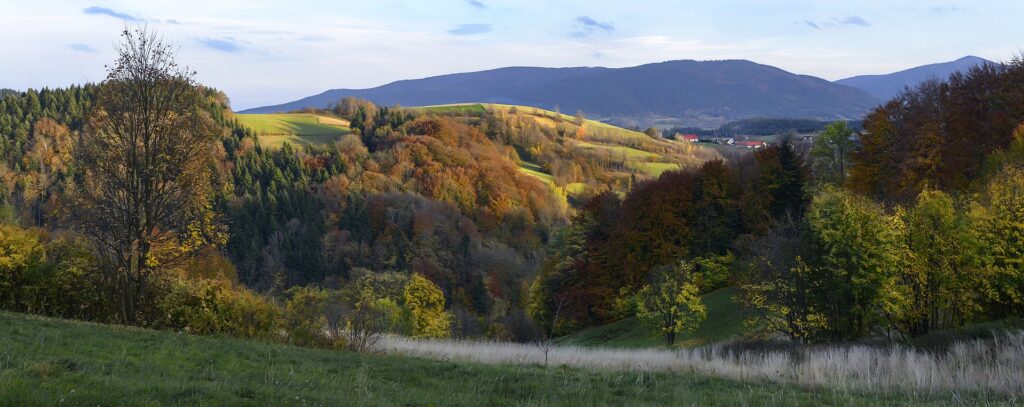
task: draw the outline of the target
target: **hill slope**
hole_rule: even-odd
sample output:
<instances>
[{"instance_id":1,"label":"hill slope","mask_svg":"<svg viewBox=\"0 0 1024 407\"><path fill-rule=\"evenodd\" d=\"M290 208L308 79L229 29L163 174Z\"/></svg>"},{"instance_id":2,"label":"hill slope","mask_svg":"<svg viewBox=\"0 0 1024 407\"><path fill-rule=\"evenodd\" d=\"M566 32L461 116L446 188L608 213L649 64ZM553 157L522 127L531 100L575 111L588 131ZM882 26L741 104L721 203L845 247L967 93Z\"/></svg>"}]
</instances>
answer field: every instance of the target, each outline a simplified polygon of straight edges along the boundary
<instances>
[{"instance_id":1,"label":"hill slope","mask_svg":"<svg viewBox=\"0 0 1024 407\"><path fill-rule=\"evenodd\" d=\"M411 111L445 116L490 133L514 150L508 153L523 173L534 177L571 197L609 190L625 191L634 180L660 176L664 171L695 167L709 160L721 158L720 154L711 148L652 137L639 132L580 117L576 117L538 108L500 104L478 103L428 106L404 109Z\"/></svg>"},{"instance_id":2,"label":"hill slope","mask_svg":"<svg viewBox=\"0 0 1024 407\"><path fill-rule=\"evenodd\" d=\"M567 403L581 405L770 405L874 405L909 401L902 397L849 394L832 391L810 391L779 384L739 383L696 375L583 371L578 369L523 366L489 366L467 363L449 363L412 358L297 348L261 342L196 336L43 318L0 312L0 405L107 405L113 402L125 405L555 405Z\"/></svg>"},{"instance_id":3,"label":"hill slope","mask_svg":"<svg viewBox=\"0 0 1024 407\"><path fill-rule=\"evenodd\" d=\"M856 119L877 102L864 92L814 77L790 73L777 68L744 60L704 61L681 60L623 68L548 68L514 67L476 72L445 75L414 80L404 80L369 89L336 89L285 104L249 109L242 113L267 113L292 111L304 108L323 108L345 97L360 97L382 105L413 106L479 102L525 105L573 113L579 110L596 117L634 124L652 123L657 117L659 123L716 124L735 119L766 116L829 119Z\"/></svg>"},{"instance_id":4,"label":"hill slope","mask_svg":"<svg viewBox=\"0 0 1024 407\"><path fill-rule=\"evenodd\" d=\"M677 339L677 344L681 346L698 346L742 336L744 328L743 324L748 314L742 310L736 301L737 289L731 287L717 290L703 296L702 300L707 308L707 318L695 331L681 334ZM558 339L558 344L600 347L642 348L665 346L664 338L657 333L643 326L633 317L609 324L586 329Z\"/></svg>"},{"instance_id":5,"label":"hill slope","mask_svg":"<svg viewBox=\"0 0 1024 407\"><path fill-rule=\"evenodd\" d=\"M912 87L931 79L945 80L952 73L967 70L971 67L992 62L976 56L967 56L953 61L926 65L888 74L874 75L861 75L835 81L836 83L864 90L880 100L888 100L895 96L906 87Z\"/></svg>"},{"instance_id":6,"label":"hill slope","mask_svg":"<svg viewBox=\"0 0 1024 407\"><path fill-rule=\"evenodd\" d=\"M265 146L278 147L286 142L296 145L308 145L330 143L349 133L348 122L340 119L319 115L296 113L294 114L239 114L234 117L242 124L253 130L259 138L261 144Z\"/></svg>"}]
</instances>

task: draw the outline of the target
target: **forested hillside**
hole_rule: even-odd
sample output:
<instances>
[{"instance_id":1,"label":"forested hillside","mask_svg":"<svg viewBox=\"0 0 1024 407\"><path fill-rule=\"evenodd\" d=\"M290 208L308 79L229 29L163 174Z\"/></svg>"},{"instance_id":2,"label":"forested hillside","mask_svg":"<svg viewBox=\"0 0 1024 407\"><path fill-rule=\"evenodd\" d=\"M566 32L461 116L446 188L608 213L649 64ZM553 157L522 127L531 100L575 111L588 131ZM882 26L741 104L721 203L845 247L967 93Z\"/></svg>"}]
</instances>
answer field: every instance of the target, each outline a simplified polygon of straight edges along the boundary
<instances>
[{"instance_id":1,"label":"forested hillside","mask_svg":"<svg viewBox=\"0 0 1024 407\"><path fill-rule=\"evenodd\" d=\"M350 119L353 131L336 142L300 148L286 143L272 148L261 145L258 134L235 120L223 94L207 88L203 107L218 125L218 156L211 180L215 215L227 226L224 249L207 253L193 267L199 274L237 281L259 292L282 296L290 287L310 285L338 289L365 275L425 276L442 289L458 326L468 334L531 335L523 296L542 259L551 236L568 222L574 203L605 191L626 192L635 182L667 170L697 165L717 154L574 117L537 110L518 112L515 107L491 107L469 115L448 109L413 110L381 108L365 101L345 100L332 113ZM65 228L68 195L81 175L72 149L95 97L95 85L81 87L14 93L0 100L3 164L0 168L0 200L4 222L53 229Z\"/></svg>"},{"instance_id":2,"label":"forested hillside","mask_svg":"<svg viewBox=\"0 0 1024 407\"><path fill-rule=\"evenodd\" d=\"M707 312L696 296L727 285L739 286L744 307L753 313L747 335L783 335L797 341L830 342L880 338L904 340L940 330L1022 315L1024 226L1019 221L1024 215L1024 62L1020 59L1005 65L988 65L952 75L947 81L926 83L873 110L866 118L863 131L855 132L843 122L828 125L805 155L787 141L727 163L712 161L693 171L671 172L637 185L624 197L606 193L590 199L551 243L549 257L531 291L530 315L558 334L634 316L664 334L670 345L676 334L697 328Z\"/></svg>"},{"instance_id":3,"label":"forested hillside","mask_svg":"<svg viewBox=\"0 0 1024 407\"><path fill-rule=\"evenodd\" d=\"M369 349L369 340L384 331L419 337L482 337L549 342L552 336L633 317L668 343L700 326L709 313L702 298L716 290L735 286L747 317L747 335L819 342L873 338L908 339L938 330L1022 315L1024 176L1024 61L988 65L910 90L868 114L861 132L844 122L830 124L801 149L785 136L778 144L727 157L687 142L663 140L654 129L641 133L553 111L511 105L467 104L401 108L346 97L326 109L288 117L348 123L329 140L300 147L284 142L265 147L259 134L236 118L222 92L196 84L188 73L164 64L167 48L141 30L125 33L125 55L102 85L8 93L0 102L0 306L9 310L209 333L283 338L294 344ZM166 96L165 104L149 104L151 95Z\"/></svg>"},{"instance_id":4,"label":"forested hillside","mask_svg":"<svg viewBox=\"0 0 1024 407\"><path fill-rule=\"evenodd\" d=\"M966 191L989 178L1007 161L1006 151L1015 142L1015 130L1024 120L1024 70L1019 59L1008 65L984 65L953 74L945 81L931 81L900 95L871 112L865 117L860 149L852 156L855 166L851 168L850 188L887 202L908 202L924 189L933 188L949 191Z\"/></svg>"}]
</instances>

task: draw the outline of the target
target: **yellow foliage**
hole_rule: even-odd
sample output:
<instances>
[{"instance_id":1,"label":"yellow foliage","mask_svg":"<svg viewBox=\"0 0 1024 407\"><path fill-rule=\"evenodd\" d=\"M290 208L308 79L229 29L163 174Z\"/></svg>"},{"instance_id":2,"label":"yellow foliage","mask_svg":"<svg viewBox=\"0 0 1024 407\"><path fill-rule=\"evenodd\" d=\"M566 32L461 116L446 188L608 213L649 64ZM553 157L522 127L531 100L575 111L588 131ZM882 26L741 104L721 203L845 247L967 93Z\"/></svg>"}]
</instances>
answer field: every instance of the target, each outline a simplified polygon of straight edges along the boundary
<instances>
[{"instance_id":1,"label":"yellow foliage","mask_svg":"<svg viewBox=\"0 0 1024 407\"><path fill-rule=\"evenodd\" d=\"M444 311L445 301L442 291L429 280L419 274L415 274L410 279L405 288L403 296L404 304L410 315L411 336L418 338L445 338L450 336L451 315Z\"/></svg>"}]
</instances>

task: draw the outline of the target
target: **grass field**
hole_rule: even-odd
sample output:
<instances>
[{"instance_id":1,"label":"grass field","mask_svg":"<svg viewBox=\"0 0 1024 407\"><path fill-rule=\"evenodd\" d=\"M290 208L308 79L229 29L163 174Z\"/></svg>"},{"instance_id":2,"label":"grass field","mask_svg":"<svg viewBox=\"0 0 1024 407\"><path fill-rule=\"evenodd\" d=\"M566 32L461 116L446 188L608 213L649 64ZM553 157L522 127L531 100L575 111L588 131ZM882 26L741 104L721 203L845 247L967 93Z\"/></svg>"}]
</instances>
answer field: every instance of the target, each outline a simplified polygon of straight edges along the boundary
<instances>
[{"instance_id":1,"label":"grass field","mask_svg":"<svg viewBox=\"0 0 1024 407\"><path fill-rule=\"evenodd\" d=\"M452 104L448 105L440 105L417 107L411 108L409 109L438 113L448 113L471 114L481 114L485 112L485 107L481 104Z\"/></svg>"},{"instance_id":2,"label":"grass field","mask_svg":"<svg viewBox=\"0 0 1024 407\"><path fill-rule=\"evenodd\" d=\"M681 346L694 346L707 344L741 336L743 332L743 323L747 316L736 301L737 289L729 287L706 294L702 299L707 308L707 318L697 330L679 335L676 343ZM643 326L634 317L623 320L597 327L586 329L558 339L558 344L597 347L633 348L664 347L664 338L657 333Z\"/></svg>"},{"instance_id":3,"label":"grass field","mask_svg":"<svg viewBox=\"0 0 1024 407\"><path fill-rule=\"evenodd\" d=\"M624 146L594 143L585 141L580 141L575 143L577 147L600 154L609 154L616 157L623 157L629 161L652 159L658 159L662 157L658 154L641 150L635 148Z\"/></svg>"},{"instance_id":4,"label":"grass field","mask_svg":"<svg viewBox=\"0 0 1024 407\"><path fill-rule=\"evenodd\" d=\"M647 162L639 162L634 165L638 166L646 173L654 177L658 177L659 176L666 171L677 170L681 168L679 164L673 163Z\"/></svg>"},{"instance_id":5,"label":"grass field","mask_svg":"<svg viewBox=\"0 0 1024 407\"><path fill-rule=\"evenodd\" d=\"M292 114L239 114L235 116L242 124L252 129L258 135L261 145L273 148L278 148L286 142L294 145L305 146L331 143L350 132L347 121L327 116L299 113Z\"/></svg>"},{"instance_id":6,"label":"grass field","mask_svg":"<svg viewBox=\"0 0 1024 407\"><path fill-rule=\"evenodd\" d=\"M954 399L888 396L832 391L813 391L782 384L741 383L699 375L643 372L592 371L583 369L445 362L406 357L307 349L227 338L205 337L0 313L0 405L16 406L53 405L329 405L387 406L472 405L855 405L860 406L921 404L926 405L954 405Z\"/></svg>"},{"instance_id":7,"label":"grass field","mask_svg":"<svg viewBox=\"0 0 1024 407\"><path fill-rule=\"evenodd\" d=\"M524 161L521 161L519 170L525 174L529 175L536 178L540 180L546 184L553 187L555 185L553 176L549 174L543 171L543 170L538 164Z\"/></svg>"}]
</instances>

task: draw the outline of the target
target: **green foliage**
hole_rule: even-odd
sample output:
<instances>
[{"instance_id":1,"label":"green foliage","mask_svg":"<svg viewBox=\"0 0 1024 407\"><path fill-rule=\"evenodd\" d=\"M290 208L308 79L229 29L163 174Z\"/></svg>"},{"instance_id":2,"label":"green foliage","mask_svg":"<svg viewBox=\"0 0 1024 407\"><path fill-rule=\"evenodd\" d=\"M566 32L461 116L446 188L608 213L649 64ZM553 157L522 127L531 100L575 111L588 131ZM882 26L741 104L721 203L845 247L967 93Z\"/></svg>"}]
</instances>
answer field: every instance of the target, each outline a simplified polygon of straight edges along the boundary
<instances>
[{"instance_id":1,"label":"green foliage","mask_svg":"<svg viewBox=\"0 0 1024 407\"><path fill-rule=\"evenodd\" d=\"M451 315L444 311L445 300L442 292L429 280L417 274L412 276L406 286L403 294L404 306L409 311L410 325L410 336L417 338L445 338L451 335L450 325L451 321Z\"/></svg>"},{"instance_id":2,"label":"green foliage","mask_svg":"<svg viewBox=\"0 0 1024 407\"><path fill-rule=\"evenodd\" d=\"M244 338L273 338L276 333L279 316L279 311L275 305L267 299L243 288L233 287L228 283L213 280L172 278L162 282L163 288L156 288L161 292L156 301L157 317L147 325L161 329L172 329L200 335L221 334Z\"/></svg>"},{"instance_id":3,"label":"green foliage","mask_svg":"<svg viewBox=\"0 0 1024 407\"><path fill-rule=\"evenodd\" d=\"M27 293L22 292L28 281L37 280L36 276L41 272L46 263L44 246L36 232L15 227L0 225L0 305L7 309L26 309L25 298Z\"/></svg>"},{"instance_id":4,"label":"green foliage","mask_svg":"<svg viewBox=\"0 0 1024 407\"><path fill-rule=\"evenodd\" d=\"M979 201L970 210L971 232L978 246L978 266L984 277L980 283L984 293L991 301L991 313L995 316L1020 315L1024 310L1024 169L1018 166L1008 166L991 180L983 192Z\"/></svg>"},{"instance_id":5,"label":"green foliage","mask_svg":"<svg viewBox=\"0 0 1024 407\"><path fill-rule=\"evenodd\" d=\"M701 301L706 309L706 319L692 332L680 332L675 339L678 346L700 346L743 337L746 331L745 322L751 315L751 311L745 308L741 303L740 291L734 287L726 287L701 296ZM665 340L662 332L640 323L635 317L635 296L629 296L630 300L634 305L624 319L604 325L586 328L556 339L557 344L564 345L609 348L645 348L663 346Z\"/></svg>"},{"instance_id":6,"label":"green foliage","mask_svg":"<svg viewBox=\"0 0 1024 407\"><path fill-rule=\"evenodd\" d=\"M652 282L644 286L637 292L636 311L636 317L642 323L657 330L665 336L667 346L672 346L675 342L676 337L680 332L692 331L696 329L698 324L706 318L706 309L699 296L698 287L690 282L694 265L683 261L679 266L661 271L654 274Z\"/></svg>"},{"instance_id":7,"label":"green foliage","mask_svg":"<svg viewBox=\"0 0 1024 407\"><path fill-rule=\"evenodd\" d=\"M743 287L744 302L746 306L754 311L754 315L745 322L748 334L757 337L770 337L775 334L782 334L792 340L804 342L820 339L829 326L827 318L821 311L824 305L819 302L815 272L798 256L790 267L775 265L765 259L761 266L764 270L758 279L754 279Z\"/></svg>"},{"instance_id":8,"label":"green foliage","mask_svg":"<svg viewBox=\"0 0 1024 407\"><path fill-rule=\"evenodd\" d=\"M701 293L708 293L726 287L732 274L732 271L735 266L736 258L730 251L723 255L706 255L693 259L692 281L698 288Z\"/></svg>"},{"instance_id":9,"label":"green foliage","mask_svg":"<svg viewBox=\"0 0 1024 407\"><path fill-rule=\"evenodd\" d=\"M900 216L888 216L883 209L868 199L827 186L812 202L807 214L809 249L813 255L810 267L817 285L815 294L819 310L826 320L828 336L834 339L851 339L865 336L884 316L899 313L905 300L895 288L898 272L906 265L907 251L904 225Z\"/></svg>"},{"instance_id":10,"label":"green foliage","mask_svg":"<svg viewBox=\"0 0 1024 407\"><path fill-rule=\"evenodd\" d=\"M288 335L289 342L300 346L326 346L331 347L344 344L336 344L323 334L328 322L326 313L330 295L328 291L312 287L293 287L286 292L287 297L282 314L284 327Z\"/></svg>"},{"instance_id":11,"label":"green foliage","mask_svg":"<svg viewBox=\"0 0 1024 407\"><path fill-rule=\"evenodd\" d=\"M85 244L71 237L60 237L52 240L49 235L37 229L26 229L14 226L0 225L0 309L72 318L108 321L114 317L104 310L105 299L97 281L91 277L95 266L93 259Z\"/></svg>"},{"instance_id":12,"label":"green foliage","mask_svg":"<svg viewBox=\"0 0 1024 407\"><path fill-rule=\"evenodd\" d=\"M846 121L838 121L827 126L822 133L815 138L813 146L810 151L811 162L816 181L836 185L843 185L846 179L851 159L850 154L856 145L853 139L853 130L849 128Z\"/></svg>"},{"instance_id":13,"label":"green foliage","mask_svg":"<svg viewBox=\"0 0 1024 407\"><path fill-rule=\"evenodd\" d=\"M935 330L953 328L971 320L980 310L984 298L976 289L981 281L980 277L970 266L972 255L975 251L969 235L967 220L964 212L957 209L951 197L943 192L924 190L919 196L915 206L906 211L904 223L907 229L908 263L902 269L899 279L900 288L906 300L906 306L895 325L908 336L913 337Z\"/></svg>"}]
</instances>

